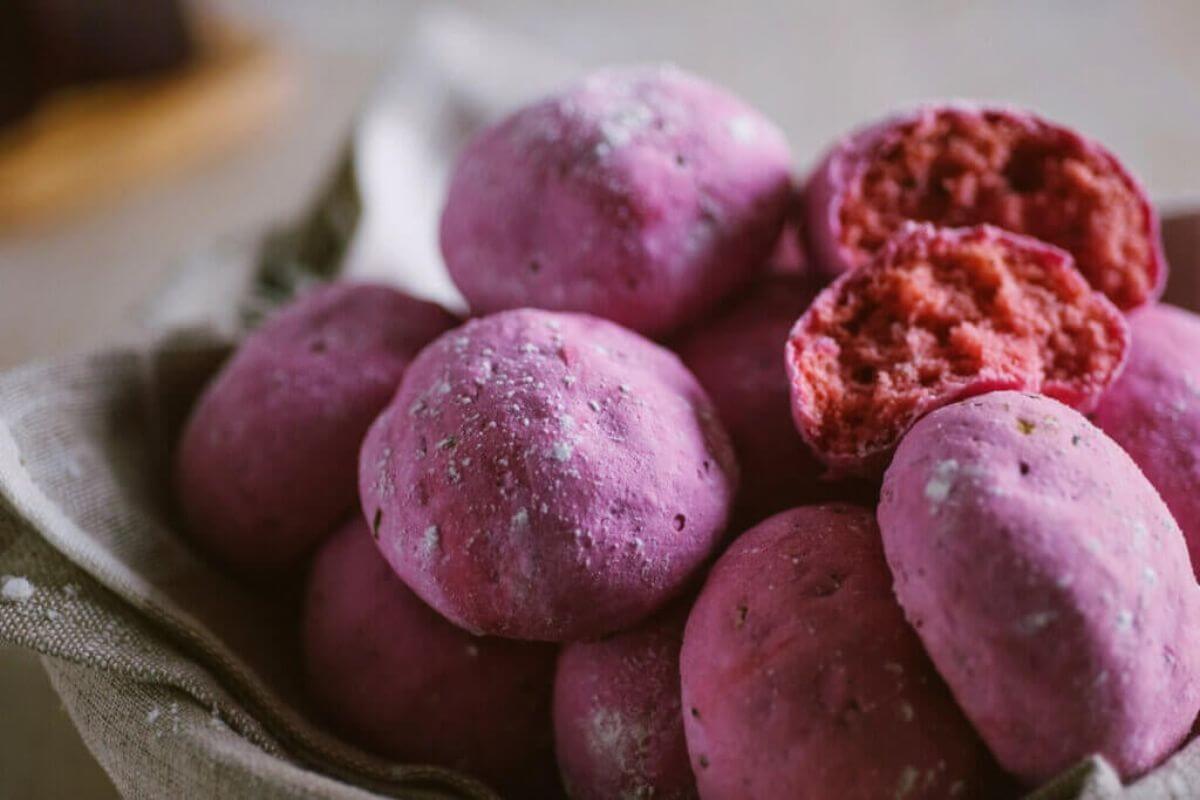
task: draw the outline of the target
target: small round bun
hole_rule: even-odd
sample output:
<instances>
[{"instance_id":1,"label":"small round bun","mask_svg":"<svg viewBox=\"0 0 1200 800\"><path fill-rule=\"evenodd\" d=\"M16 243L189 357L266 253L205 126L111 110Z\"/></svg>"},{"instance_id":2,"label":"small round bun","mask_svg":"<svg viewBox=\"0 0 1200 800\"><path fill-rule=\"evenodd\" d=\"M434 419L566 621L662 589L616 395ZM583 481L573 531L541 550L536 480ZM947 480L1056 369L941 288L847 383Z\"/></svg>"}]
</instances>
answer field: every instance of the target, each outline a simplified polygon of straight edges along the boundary
<instances>
[{"instance_id":1,"label":"small round bun","mask_svg":"<svg viewBox=\"0 0 1200 800\"><path fill-rule=\"evenodd\" d=\"M714 566L688 618L681 653L682 700L687 743L701 797L705 800L768 800L805 797L856 800L980 797L1005 782L934 670L894 598L873 514L867 510L842 503L793 509L767 519L738 538Z\"/></svg>"},{"instance_id":2,"label":"small round bun","mask_svg":"<svg viewBox=\"0 0 1200 800\"><path fill-rule=\"evenodd\" d=\"M742 476L734 530L742 530L777 512L803 504L828 500L873 499L877 486L858 482L821 480L825 467L794 429L784 351L790 329L811 303L819 288L808 278L788 275L767 277L756 282L722 313L696 324L677 344L677 352L707 391L733 441Z\"/></svg>"},{"instance_id":3,"label":"small round bun","mask_svg":"<svg viewBox=\"0 0 1200 800\"><path fill-rule=\"evenodd\" d=\"M555 648L545 644L476 637L444 620L405 587L380 556L363 521L355 517L320 547L308 578L302 617L304 669L308 691L318 708L348 738L368 749L401 762L439 765L469 773L516 797L558 797L552 750L551 701Z\"/></svg>"},{"instance_id":4,"label":"small round bun","mask_svg":"<svg viewBox=\"0 0 1200 800\"><path fill-rule=\"evenodd\" d=\"M1132 344L1129 361L1120 378L1104 396L1094 416L1095 422L1131 456L1167 504L1186 539L1194 571L1200 569L1200 316L1169 305L1154 305L1130 316Z\"/></svg>"},{"instance_id":5,"label":"small round bun","mask_svg":"<svg viewBox=\"0 0 1200 800\"><path fill-rule=\"evenodd\" d=\"M476 633L564 642L595 637L631 626L672 599L708 558L724 530L736 489L737 471L732 447L702 388L674 354L608 321L590 316L518 309L474 320L434 342L413 362L396 397L369 432L359 462L362 507L384 555L413 590L447 618Z\"/></svg>"},{"instance_id":6,"label":"small round bun","mask_svg":"<svg viewBox=\"0 0 1200 800\"><path fill-rule=\"evenodd\" d=\"M688 605L678 603L636 628L597 641L567 644L560 654L555 683L554 706L556 751L563 780L571 800L608 800L612 798L653 798L657 800L693 800L697 795L686 748L680 702L679 652Z\"/></svg>"},{"instance_id":7,"label":"small round bun","mask_svg":"<svg viewBox=\"0 0 1200 800\"><path fill-rule=\"evenodd\" d=\"M476 314L527 306L588 313L611 319L647 335L665 334L701 314L730 291L745 283L771 252L781 229L791 193L789 150L780 131L756 111L720 89L672 67L636 67L601 70L555 95L523 108L478 135L463 152L454 171L440 229L441 246L450 274Z\"/></svg>"},{"instance_id":8,"label":"small round bun","mask_svg":"<svg viewBox=\"0 0 1200 800\"><path fill-rule=\"evenodd\" d=\"M1047 397L999 391L949 406L925 416L903 440L886 475L878 517L898 599L964 711L1004 767L1031 784L1041 783L1093 753L1102 755L1127 779L1143 773L1170 755L1188 734L1200 708L1200 592L1190 566L1183 537L1163 502L1124 450L1077 412Z\"/></svg>"},{"instance_id":9,"label":"small round bun","mask_svg":"<svg viewBox=\"0 0 1200 800\"><path fill-rule=\"evenodd\" d=\"M368 427L395 392L405 368L424 345L457 323L456 318L436 305L417 300L386 286L337 282L308 292L249 335L204 391L193 410L177 448L174 473L175 493L192 537L205 551L244 573L275 573L295 566L354 509L357 453Z\"/></svg>"}]
</instances>

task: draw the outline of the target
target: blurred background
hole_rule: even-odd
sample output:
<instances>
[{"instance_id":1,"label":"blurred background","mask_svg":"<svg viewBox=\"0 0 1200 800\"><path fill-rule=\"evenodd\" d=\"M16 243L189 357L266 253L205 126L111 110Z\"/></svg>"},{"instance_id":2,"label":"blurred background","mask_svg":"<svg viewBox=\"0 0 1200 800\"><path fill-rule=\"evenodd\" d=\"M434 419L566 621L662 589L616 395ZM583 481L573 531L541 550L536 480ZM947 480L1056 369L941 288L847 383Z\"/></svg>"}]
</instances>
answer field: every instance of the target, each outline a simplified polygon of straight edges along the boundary
<instances>
[{"instance_id":1,"label":"blurred background","mask_svg":"<svg viewBox=\"0 0 1200 800\"><path fill-rule=\"evenodd\" d=\"M476 82L507 103L591 66L620 61L673 61L732 89L777 121L789 136L800 173L833 137L894 107L938 97L971 97L1020 103L1090 133L1117 152L1167 210L1200 206L1200 4L1193 0L1063 0L1053 3L1013 0L720 0L613 0L589 4L550 0L427 2L390 0L194 0L183 8L169 0L0 0L0 367L144 338L154 303L185 266L224 242L246 240L301 211L335 163L363 110L378 102L380 84L427 85L423 102L441 103L446 71L463 92ZM0 649L0 798L115 797L81 744L32 656ZM397 170L389 192L435 210L442 192L437 170ZM404 117L411 92L393 100L392 113Z\"/></svg>"}]
</instances>

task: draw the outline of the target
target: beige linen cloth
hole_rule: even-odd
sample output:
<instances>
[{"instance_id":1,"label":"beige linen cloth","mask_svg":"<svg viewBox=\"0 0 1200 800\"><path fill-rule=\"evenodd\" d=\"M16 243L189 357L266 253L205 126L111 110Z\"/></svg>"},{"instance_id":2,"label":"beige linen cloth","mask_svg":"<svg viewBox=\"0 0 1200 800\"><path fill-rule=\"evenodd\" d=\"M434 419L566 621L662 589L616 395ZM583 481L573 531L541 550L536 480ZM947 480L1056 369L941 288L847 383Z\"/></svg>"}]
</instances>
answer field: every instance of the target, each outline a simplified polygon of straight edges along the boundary
<instances>
[{"instance_id":1,"label":"beige linen cloth","mask_svg":"<svg viewBox=\"0 0 1200 800\"><path fill-rule=\"evenodd\" d=\"M427 137L413 140L414 94L401 86L407 117L366 119L350 154L309 218L260 248L222 250L190 268L148 309L152 322L173 332L144 349L113 351L18 368L0 376L0 640L37 651L84 741L124 796L131 798L323 798L351 800L385 797L424 799L493 797L484 786L438 767L392 764L342 743L306 714L298 687L294 608L290 597L257 597L213 568L190 549L173 519L168 489L170 445L193 397L224 356L237 331L303 283L344 273L372 277L388 260L417 266L412 273L387 276L418 293L454 304L454 290L427 260L435 257L426 207L424 229L392 249L371 239L387 228L387 204L359 179L367 153L400 151L410 164L428 161L444 168L445 150L463 135L463 107L491 117L487 103L459 103L448 85L425 99ZM1039 798L1191 798L1200 796L1200 741L1124 790L1111 769L1098 758L1086 761L1035 795ZM1200 307L1200 217L1178 218L1166 226L1177 275L1172 291L1178 303ZM454 17L437 17L424 32L437 58L480 51L480 31ZM430 65L428 52L422 68L457 75L457 86L488 86L485 74L465 74L461 64ZM528 92L548 73L543 61L522 84ZM480 94L497 108L509 102L498 91ZM401 200L390 219L413 218ZM489 40L488 52L515 45ZM508 63L530 63L525 51Z\"/></svg>"}]
</instances>

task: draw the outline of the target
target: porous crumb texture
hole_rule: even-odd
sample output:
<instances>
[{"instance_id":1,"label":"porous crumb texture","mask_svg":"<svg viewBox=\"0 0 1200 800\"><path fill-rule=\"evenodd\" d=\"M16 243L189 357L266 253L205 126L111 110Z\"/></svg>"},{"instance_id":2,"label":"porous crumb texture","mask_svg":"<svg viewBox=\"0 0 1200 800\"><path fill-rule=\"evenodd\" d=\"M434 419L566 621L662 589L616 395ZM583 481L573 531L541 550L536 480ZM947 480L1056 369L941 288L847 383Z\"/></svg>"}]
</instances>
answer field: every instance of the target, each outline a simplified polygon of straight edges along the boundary
<instances>
[{"instance_id":1,"label":"porous crumb texture","mask_svg":"<svg viewBox=\"0 0 1200 800\"><path fill-rule=\"evenodd\" d=\"M1090 409L1118 374L1128 350L1129 331L1119 311L1080 277L1065 252L988 226L954 230L908 223L872 262L840 279L822 293L793 329L788 349L795 419L801 432L828 464L873 470L919 416L937 406L971 394L1006 388L1040 391L1073 406Z\"/></svg>"},{"instance_id":2,"label":"porous crumb texture","mask_svg":"<svg viewBox=\"0 0 1200 800\"><path fill-rule=\"evenodd\" d=\"M1160 289L1162 267L1156 220L1143 192L1108 151L1072 132L1027 113L987 108L945 107L925 110L879 129L847 180L837 213L842 247L851 264L864 264L906 220L928 221L949 227L987 223L1041 239L1068 250L1089 282L1125 310L1151 301Z\"/></svg>"},{"instance_id":3,"label":"porous crumb texture","mask_svg":"<svg viewBox=\"0 0 1200 800\"><path fill-rule=\"evenodd\" d=\"M483 317L443 336L417 357L394 400L369 433L360 457L360 491L366 519L373 525L381 550L413 590L454 622L480 633L549 640L588 638L628 626L671 599L708 556L725 527L736 484L737 468L727 436L701 387L672 353L610 322L582 315L520 310Z\"/></svg>"}]
</instances>

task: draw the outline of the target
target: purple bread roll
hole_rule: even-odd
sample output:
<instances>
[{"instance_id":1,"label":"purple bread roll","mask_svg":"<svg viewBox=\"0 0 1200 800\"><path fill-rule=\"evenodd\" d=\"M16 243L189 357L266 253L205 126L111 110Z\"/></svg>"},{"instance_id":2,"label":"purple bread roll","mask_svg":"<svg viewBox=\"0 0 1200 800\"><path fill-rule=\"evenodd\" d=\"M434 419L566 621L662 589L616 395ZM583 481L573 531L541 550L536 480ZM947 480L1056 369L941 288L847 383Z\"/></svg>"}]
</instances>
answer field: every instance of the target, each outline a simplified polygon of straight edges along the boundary
<instances>
[{"instance_id":1,"label":"purple bread roll","mask_svg":"<svg viewBox=\"0 0 1200 800\"><path fill-rule=\"evenodd\" d=\"M957 227L985 223L1047 241L1069 251L1089 283L1125 311L1155 300L1161 295L1167 276L1157 216L1143 188L1112 154L1097 142L1021 109L960 103L923 107L893 116L846 136L832 147L809 177L805 193L807 238L815 267L833 277L867 262L907 219Z\"/></svg>"},{"instance_id":2,"label":"purple bread roll","mask_svg":"<svg viewBox=\"0 0 1200 800\"><path fill-rule=\"evenodd\" d=\"M398 388L401 375L414 355L429 341L455 324L456 319L438 306L414 299L388 287L348 283L329 285L306 294L247 337L199 399L182 434L175 460L174 487L191 535L201 547L229 565L248 573L274 572L294 566L355 507L357 450L369 426Z\"/></svg>"},{"instance_id":3,"label":"purple bread roll","mask_svg":"<svg viewBox=\"0 0 1200 800\"><path fill-rule=\"evenodd\" d=\"M938 228L930 224L906 223L870 263L844 274L820 294L796 324L786 345L795 427L834 475L880 476L902 435L926 412L968 396L1001 389L1039 391L1081 409L1092 410L1119 375L1128 353L1130 336L1124 315L1102 294L1089 288L1064 250L989 226L960 229Z\"/></svg>"},{"instance_id":4,"label":"purple bread roll","mask_svg":"<svg viewBox=\"0 0 1200 800\"><path fill-rule=\"evenodd\" d=\"M1168 305L1154 305L1131 316L1132 347L1129 361L1120 379L1105 395L1094 416L1096 424L1128 452L1167 504L1187 541L1193 569L1200 567L1200 316Z\"/></svg>"},{"instance_id":5,"label":"purple bread roll","mask_svg":"<svg viewBox=\"0 0 1200 800\"><path fill-rule=\"evenodd\" d=\"M612 323L584 315L518 309L474 320L440 338L413 362L395 398L367 435L359 462L362 507L384 555L413 590L446 617L473 632L529 639L572 640L595 637L630 626L672 599L701 566L721 537L736 487L736 465L729 441L700 385L672 353Z\"/></svg>"},{"instance_id":6,"label":"purple bread roll","mask_svg":"<svg viewBox=\"0 0 1200 800\"><path fill-rule=\"evenodd\" d=\"M762 272L764 276L796 277L803 276L819 280L822 276L814 276L808 264L802 227L804 207L803 200L798 191L794 191L789 199L783 226L772 251Z\"/></svg>"},{"instance_id":7,"label":"purple bread roll","mask_svg":"<svg viewBox=\"0 0 1200 800\"><path fill-rule=\"evenodd\" d=\"M871 511L841 504L795 508L772 517L740 536L715 564L687 621L680 659L685 733L700 794L706 800L773 800L777 798L906 799L980 797L1005 784L984 747L954 703L896 603Z\"/></svg>"},{"instance_id":8,"label":"purple bread roll","mask_svg":"<svg viewBox=\"0 0 1200 800\"><path fill-rule=\"evenodd\" d=\"M790 199L790 154L781 132L759 113L727 93L673 67L605 69L555 95L528 106L480 133L462 153L453 175L440 229L441 249L453 280L478 315L525 306L584 312L608 318L648 335L664 334L699 316L727 293L746 282L773 249Z\"/></svg>"},{"instance_id":9,"label":"purple bread roll","mask_svg":"<svg viewBox=\"0 0 1200 800\"><path fill-rule=\"evenodd\" d=\"M689 605L678 603L636 628L597 641L567 644L560 654L555 682L554 705L556 753L568 794L573 800L608 800L612 798L653 798L657 800L691 800L697 796L685 742L680 702L679 651Z\"/></svg>"},{"instance_id":10,"label":"purple bread roll","mask_svg":"<svg viewBox=\"0 0 1200 800\"><path fill-rule=\"evenodd\" d=\"M302 620L304 670L308 692L319 709L348 738L370 750L399 761L444 766L471 774L516 797L558 796L552 748L551 695L556 648L544 644L475 637L445 621L405 587L375 549L365 522L355 517L329 538L316 554L307 582Z\"/></svg>"},{"instance_id":11,"label":"purple bread roll","mask_svg":"<svg viewBox=\"0 0 1200 800\"><path fill-rule=\"evenodd\" d=\"M802 504L833 499L862 499L874 502L874 487L858 483L821 481L824 466L797 433L792 418L788 376L784 364L784 347L796 319L807 309L818 289L811 280L789 276L774 276L759 280L722 313L696 325L678 345L677 351L708 393L734 443L742 476L734 530L742 530L777 512Z\"/></svg>"},{"instance_id":12,"label":"purple bread roll","mask_svg":"<svg viewBox=\"0 0 1200 800\"><path fill-rule=\"evenodd\" d=\"M921 420L901 443L885 479L878 516L898 598L942 676L1002 766L1032 784L1041 782L1093 753L1103 755L1127 779L1157 765L1185 739L1200 707L1200 596L1181 533L1158 495L1125 452L1075 411L1049 398L999 391L937 410Z\"/></svg>"}]
</instances>

